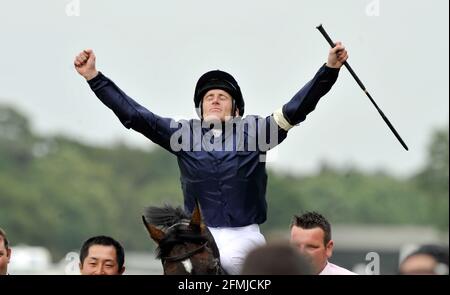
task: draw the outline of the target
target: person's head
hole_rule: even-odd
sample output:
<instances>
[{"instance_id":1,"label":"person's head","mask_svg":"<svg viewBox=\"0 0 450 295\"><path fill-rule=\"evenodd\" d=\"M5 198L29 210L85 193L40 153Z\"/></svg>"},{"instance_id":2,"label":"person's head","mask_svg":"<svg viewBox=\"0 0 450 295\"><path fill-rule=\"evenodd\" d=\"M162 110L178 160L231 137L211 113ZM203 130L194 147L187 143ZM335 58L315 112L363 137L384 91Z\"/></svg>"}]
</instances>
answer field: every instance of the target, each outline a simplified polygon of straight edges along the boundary
<instances>
[{"instance_id":1,"label":"person's head","mask_svg":"<svg viewBox=\"0 0 450 295\"><path fill-rule=\"evenodd\" d=\"M229 118L237 116L242 116L244 112L244 102L240 88L235 79L229 74L222 71L217 70L208 72L201 76L197 83L195 90L194 99L195 106L200 117L205 121L214 120L218 120L223 122Z\"/></svg>"},{"instance_id":2,"label":"person's head","mask_svg":"<svg viewBox=\"0 0 450 295\"><path fill-rule=\"evenodd\" d=\"M125 270L124 264L125 256L123 247L117 241L110 237L104 236L97 236L88 239L83 244L80 251L80 273L83 275L121 275Z\"/></svg>"},{"instance_id":3,"label":"person's head","mask_svg":"<svg viewBox=\"0 0 450 295\"><path fill-rule=\"evenodd\" d=\"M262 246L251 251L247 256L244 262L242 271L241 272L242 275L312 275L314 274L311 263L307 257L299 253L289 244L274 244Z\"/></svg>"},{"instance_id":4,"label":"person's head","mask_svg":"<svg viewBox=\"0 0 450 295\"><path fill-rule=\"evenodd\" d=\"M436 245L425 245L420 247L415 251L408 255L401 263L399 267L399 274L408 275L449 275L449 252L448 248Z\"/></svg>"},{"instance_id":5,"label":"person's head","mask_svg":"<svg viewBox=\"0 0 450 295\"><path fill-rule=\"evenodd\" d=\"M9 247L9 243L6 234L4 230L0 228L0 275L6 275L7 273L7 269L11 256L11 250Z\"/></svg>"},{"instance_id":6,"label":"person's head","mask_svg":"<svg viewBox=\"0 0 450 295\"><path fill-rule=\"evenodd\" d=\"M331 237L331 227L328 221L321 214L314 212L308 212L299 216L295 215L292 220L291 225L290 239L292 244L296 248L302 253L308 255L311 259L314 269L315 274L319 274L326 265L328 260L332 255L334 243Z\"/></svg>"}]
</instances>

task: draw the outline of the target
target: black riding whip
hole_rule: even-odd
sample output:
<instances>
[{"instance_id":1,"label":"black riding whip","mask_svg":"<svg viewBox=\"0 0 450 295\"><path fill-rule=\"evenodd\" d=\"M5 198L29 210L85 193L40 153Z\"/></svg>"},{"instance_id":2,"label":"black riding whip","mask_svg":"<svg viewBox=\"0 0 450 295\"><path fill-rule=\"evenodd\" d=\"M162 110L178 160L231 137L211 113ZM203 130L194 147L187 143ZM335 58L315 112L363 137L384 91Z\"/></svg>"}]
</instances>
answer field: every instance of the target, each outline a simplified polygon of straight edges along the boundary
<instances>
[{"instance_id":1,"label":"black riding whip","mask_svg":"<svg viewBox=\"0 0 450 295\"><path fill-rule=\"evenodd\" d=\"M366 89L364 85L359 78L355 73L349 64L345 60L344 65L348 70L353 77L364 92L368 97L392 132L393 132L396 137L403 147L408 151L408 147L407 146L393 126L385 115L375 102L371 96ZM322 34L328 42L333 49L335 45L335 44L331 39L321 24L320 25L316 27Z\"/></svg>"}]
</instances>

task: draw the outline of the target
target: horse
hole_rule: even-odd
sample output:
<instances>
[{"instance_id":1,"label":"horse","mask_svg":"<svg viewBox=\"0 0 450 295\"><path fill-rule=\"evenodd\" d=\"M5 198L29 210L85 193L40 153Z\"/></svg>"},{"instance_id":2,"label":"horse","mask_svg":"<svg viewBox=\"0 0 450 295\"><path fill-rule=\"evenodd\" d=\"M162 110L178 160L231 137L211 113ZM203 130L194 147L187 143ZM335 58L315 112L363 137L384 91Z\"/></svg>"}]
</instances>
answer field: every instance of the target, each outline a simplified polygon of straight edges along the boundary
<instances>
[{"instance_id":1,"label":"horse","mask_svg":"<svg viewBox=\"0 0 450 295\"><path fill-rule=\"evenodd\" d=\"M161 260L163 270L165 275L221 275L226 274L220 263L220 256L218 248L211 233L203 222L202 217L198 203L197 202L191 216L179 207L175 208L169 205L162 207L147 207L142 218L143 222L151 238L157 243L156 257Z\"/></svg>"}]
</instances>

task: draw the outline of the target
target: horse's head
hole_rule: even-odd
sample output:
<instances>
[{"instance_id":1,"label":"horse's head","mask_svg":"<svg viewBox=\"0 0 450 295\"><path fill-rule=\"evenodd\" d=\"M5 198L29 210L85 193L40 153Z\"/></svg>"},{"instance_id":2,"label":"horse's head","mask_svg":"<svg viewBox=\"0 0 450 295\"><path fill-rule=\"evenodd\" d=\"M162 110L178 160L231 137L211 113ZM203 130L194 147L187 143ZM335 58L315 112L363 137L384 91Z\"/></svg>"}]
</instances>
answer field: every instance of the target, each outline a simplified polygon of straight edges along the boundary
<instances>
[{"instance_id":1,"label":"horse's head","mask_svg":"<svg viewBox=\"0 0 450 295\"><path fill-rule=\"evenodd\" d=\"M180 208L175 208L168 206L162 208L156 207L149 207L142 218L145 226L151 237L158 244L158 251L157 258L161 259L165 275L166 274L189 275L194 274L220 274L223 272L220 264L220 259L218 250L213 238L206 226L202 221L202 216L197 203L191 217Z\"/></svg>"}]
</instances>

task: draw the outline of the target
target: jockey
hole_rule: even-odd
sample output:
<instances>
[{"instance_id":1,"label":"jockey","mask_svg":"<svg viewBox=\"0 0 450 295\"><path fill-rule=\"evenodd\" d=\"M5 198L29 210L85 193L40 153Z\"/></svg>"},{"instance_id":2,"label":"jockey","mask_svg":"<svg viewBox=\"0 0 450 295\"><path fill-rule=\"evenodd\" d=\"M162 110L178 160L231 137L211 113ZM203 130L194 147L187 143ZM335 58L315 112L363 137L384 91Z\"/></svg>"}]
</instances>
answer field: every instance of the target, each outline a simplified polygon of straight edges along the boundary
<instances>
[{"instance_id":1,"label":"jockey","mask_svg":"<svg viewBox=\"0 0 450 295\"><path fill-rule=\"evenodd\" d=\"M348 57L347 52L339 41L334 48L330 49L327 63L321 67L311 81L306 84L292 99L267 117L250 116L243 117L245 104L239 85L231 75L219 70L210 71L201 76L196 85L194 96L194 103L200 119L174 121L173 119L161 117L146 109L124 93L116 84L96 69L94 52L88 48L75 57L74 65L79 74L85 78L95 95L109 108L113 111L124 126L139 132L177 157L180 173L185 208L189 213L194 209L196 197L199 201L205 223L214 237L220 252L222 267L230 274L238 274L248 252L258 246L265 244L265 239L260 230L259 225L265 222L267 210L266 195L267 177L265 163L266 152L283 141L286 137L289 129L303 121L310 112L314 110L320 98L328 92L337 79L340 68Z\"/></svg>"}]
</instances>

